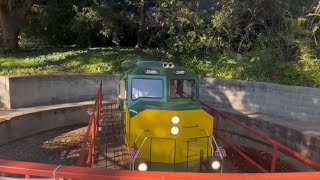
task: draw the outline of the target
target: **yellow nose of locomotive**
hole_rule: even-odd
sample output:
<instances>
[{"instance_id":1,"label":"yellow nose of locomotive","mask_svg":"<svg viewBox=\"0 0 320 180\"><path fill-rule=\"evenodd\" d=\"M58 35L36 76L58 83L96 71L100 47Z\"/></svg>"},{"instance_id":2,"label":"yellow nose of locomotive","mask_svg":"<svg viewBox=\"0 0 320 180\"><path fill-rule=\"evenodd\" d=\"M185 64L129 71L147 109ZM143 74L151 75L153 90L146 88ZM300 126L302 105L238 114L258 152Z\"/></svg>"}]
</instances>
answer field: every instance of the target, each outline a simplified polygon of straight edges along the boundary
<instances>
[{"instance_id":1,"label":"yellow nose of locomotive","mask_svg":"<svg viewBox=\"0 0 320 180\"><path fill-rule=\"evenodd\" d=\"M130 146L133 146L134 142L136 142L137 148L141 147L140 152L140 157L152 163L176 164L190 162L200 159L200 152L202 151L204 159L211 154L211 142L208 136L212 135L213 127L213 118L209 114L199 108L198 110L171 111L163 110L145 110L131 119L130 128Z\"/></svg>"}]
</instances>

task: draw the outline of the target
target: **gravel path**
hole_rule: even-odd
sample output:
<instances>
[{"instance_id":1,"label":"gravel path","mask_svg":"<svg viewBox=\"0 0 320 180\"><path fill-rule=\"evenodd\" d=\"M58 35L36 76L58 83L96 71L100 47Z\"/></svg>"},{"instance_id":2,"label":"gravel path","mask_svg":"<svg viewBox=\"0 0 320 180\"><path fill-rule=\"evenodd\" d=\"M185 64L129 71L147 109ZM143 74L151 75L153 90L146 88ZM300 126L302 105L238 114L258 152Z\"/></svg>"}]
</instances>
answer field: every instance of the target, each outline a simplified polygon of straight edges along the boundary
<instances>
[{"instance_id":1,"label":"gravel path","mask_svg":"<svg viewBox=\"0 0 320 180\"><path fill-rule=\"evenodd\" d=\"M58 129L39 134L17 141L1 146L0 147L0 159L5 159L21 161L25 161L43 163L62 165L76 165L78 159L83 137L85 133L87 127L70 127L68 128Z\"/></svg>"}]
</instances>

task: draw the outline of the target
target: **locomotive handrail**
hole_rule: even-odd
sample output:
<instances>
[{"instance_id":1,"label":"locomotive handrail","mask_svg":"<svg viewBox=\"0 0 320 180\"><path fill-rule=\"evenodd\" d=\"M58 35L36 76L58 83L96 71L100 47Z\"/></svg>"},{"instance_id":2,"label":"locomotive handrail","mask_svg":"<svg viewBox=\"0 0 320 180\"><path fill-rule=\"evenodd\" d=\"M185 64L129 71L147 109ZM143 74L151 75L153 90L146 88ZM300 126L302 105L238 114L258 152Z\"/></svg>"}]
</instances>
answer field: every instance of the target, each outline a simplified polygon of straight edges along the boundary
<instances>
[{"instance_id":1,"label":"locomotive handrail","mask_svg":"<svg viewBox=\"0 0 320 180\"><path fill-rule=\"evenodd\" d=\"M140 137L143 132L147 132L149 130L147 129L143 130L142 129L136 138L134 142L134 144L135 146ZM136 158L136 154L138 157L138 155L140 151L137 151L135 155L134 154L134 159L132 161L132 165L130 166L131 170L134 170L134 162ZM144 138L142 145L143 144L145 140ZM140 146L139 150L141 148Z\"/></svg>"},{"instance_id":2,"label":"locomotive handrail","mask_svg":"<svg viewBox=\"0 0 320 180\"><path fill-rule=\"evenodd\" d=\"M175 146L174 157L174 166L175 166L176 146L176 139L170 138L154 137L145 137L139 148L136 153L135 152L134 158L132 162L132 165L131 170L134 170L135 162L135 161L137 158L140 152L140 151L144 144L147 139L160 139L173 140L175 143L174 148ZM151 160L150 163L152 163ZM175 167L174 168L175 170Z\"/></svg>"},{"instance_id":3,"label":"locomotive handrail","mask_svg":"<svg viewBox=\"0 0 320 180\"><path fill-rule=\"evenodd\" d=\"M219 147L213 135L210 136L208 130L206 129L201 129L205 131L206 131L206 132L209 138L210 137L211 137L217 149L219 148ZM219 151L218 150L219 156L223 162L223 160L222 153ZM214 151L213 149L213 145L211 141L210 142L212 149L212 155Z\"/></svg>"},{"instance_id":4,"label":"locomotive handrail","mask_svg":"<svg viewBox=\"0 0 320 180\"><path fill-rule=\"evenodd\" d=\"M210 136L208 130L206 129L201 129L199 130L205 131L208 137L211 137L214 139L214 142L215 140L213 136L212 135ZM210 143L212 150L211 154L215 153L214 152L214 148L212 143L210 140ZM217 144L215 142L216 147L218 148ZM221 158L222 160L222 156L220 156ZM219 152L219 154L220 154L220 153Z\"/></svg>"},{"instance_id":5,"label":"locomotive handrail","mask_svg":"<svg viewBox=\"0 0 320 180\"><path fill-rule=\"evenodd\" d=\"M213 138L212 139L215 143L216 149L220 148L219 147L217 143L216 142L215 138L214 138L212 134L211 137L207 131L208 136L207 134L207 136L197 137L191 138L186 141L187 143L187 170L188 172L189 156L189 143L194 141L195 140L203 138L207 138L207 143L210 142L211 148L211 154L212 156L214 152L214 148L212 143L209 139ZM223 163L223 157L220 151L218 151L219 153L219 157ZM206 131L206 129L205 129L201 129L199 130ZM222 172L223 165L221 168L221 174ZM208 149L207 147L207 151L208 153Z\"/></svg>"},{"instance_id":6,"label":"locomotive handrail","mask_svg":"<svg viewBox=\"0 0 320 180\"><path fill-rule=\"evenodd\" d=\"M129 112L134 112L132 113L138 114L138 112L134 110L130 109L129 108Z\"/></svg>"},{"instance_id":7,"label":"locomotive handrail","mask_svg":"<svg viewBox=\"0 0 320 180\"><path fill-rule=\"evenodd\" d=\"M172 138L168 138L154 137L145 137L142 142L134 156L133 160L131 162L130 169L132 170L136 170L134 169L135 165L135 162L138 157L139 153L140 153L141 149L145 143L147 139L164 139L171 140L175 141L175 147L176 145L176 140ZM199 137L191 138L187 140L187 151L189 151L189 144L190 140L195 139L203 138L212 139L214 143L216 148L218 149L219 147L215 139L211 134L211 137L206 129L200 129L207 132L208 136ZM138 136L135 141L136 144L138 140L138 139L143 132L149 130L147 129L145 130L141 130ZM214 149L213 145L211 141L209 141L211 146L211 154L213 154L214 150ZM220 159L223 161L223 157L221 152L219 151L218 151ZM175 164L175 156L176 152L174 152L174 166ZM187 156L187 164L188 164L188 154ZM188 169L188 165L187 165L187 169ZM152 163L151 160L150 163Z\"/></svg>"},{"instance_id":8,"label":"locomotive handrail","mask_svg":"<svg viewBox=\"0 0 320 180\"><path fill-rule=\"evenodd\" d=\"M134 170L135 161L137 158L140 152L140 150L144 144L146 140L150 138L151 137L145 137L142 143L138 149L134 156L132 167L132 170Z\"/></svg>"},{"instance_id":9,"label":"locomotive handrail","mask_svg":"<svg viewBox=\"0 0 320 180\"><path fill-rule=\"evenodd\" d=\"M204 106L208 108L216 113L216 124L219 124L220 116L224 117L227 120L248 131L248 132L253 134L265 140L270 143L273 147L272 155L272 159L271 163L270 172L275 172L276 161L278 158L278 150L283 151L289 154L296 159L300 161L309 167L313 168L315 170L320 171L320 165L296 152L289 148L266 136L252 129L235 119L222 112L221 112L209 105L205 103L200 101L200 103ZM228 143L219 135L218 131L214 134L221 139L226 143ZM252 159L249 158L249 157L240 155L252 163ZM234 147L229 143L230 147L234 148L236 147Z\"/></svg>"},{"instance_id":10,"label":"locomotive handrail","mask_svg":"<svg viewBox=\"0 0 320 180\"><path fill-rule=\"evenodd\" d=\"M150 130L148 129L144 129L143 131L142 129L136 138L134 142L134 144L136 144L140 137L143 132L148 132Z\"/></svg>"}]
</instances>

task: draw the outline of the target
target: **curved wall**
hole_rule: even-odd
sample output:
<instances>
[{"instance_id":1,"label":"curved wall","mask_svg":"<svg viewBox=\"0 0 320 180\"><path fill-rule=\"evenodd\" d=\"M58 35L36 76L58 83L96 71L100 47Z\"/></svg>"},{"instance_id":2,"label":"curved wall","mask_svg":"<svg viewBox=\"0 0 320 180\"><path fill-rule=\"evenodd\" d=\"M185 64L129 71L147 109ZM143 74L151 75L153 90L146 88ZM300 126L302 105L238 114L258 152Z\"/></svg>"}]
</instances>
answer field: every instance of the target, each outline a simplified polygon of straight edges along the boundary
<instances>
[{"instance_id":1,"label":"curved wall","mask_svg":"<svg viewBox=\"0 0 320 180\"><path fill-rule=\"evenodd\" d=\"M11 109L29 107L68 103L90 101L95 99L97 87L100 81L102 80L104 100L114 100L117 98L118 90L118 81L120 77L119 75L46 75L44 76L34 76L0 77L0 90L3 86L5 90L0 91L0 109L1 107L1 103L3 108Z\"/></svg>"},{"instance_id":2,"label":"curved wall","mask_svg":"<svg viewBox=\"0 0 320 180\"><path fill-rule=\"evenodd\" d=\"M84 125L88 124L89 115L92 111L93 106L94 102L84 102L82 103L67 104L47 107L28 108L24 109L21 113L13 113L4 118L0 118L0 146L3 144L39 133L50 130L58 128L62 128L68 126L80 125Z\"/></svg>"},{"instance_id":3,"label":"curved wall","mask_svg":"<svg viewBox=\"0 0 320 180\"><path fill-rule=\"evenodd\" d=\"M275 115L314 123L320 121L320 89L294 86L288 86L266 83L255 82L235 80L226 80L210 78L205 78L201 80L201 100L208 103L228 107ZM56 75L54 76L34 76L12 77L0 77L0 107L10 109L66 103L87 101L94 99L96 92L96 88L100 80L103 82L103 100L117 100L118 86L120 75Z\"/></svg>"},{"instance_id":4,"label":"curved wall","mask_svg":"<svg viewBox=\"0 0 320 180\"><path fill-rule=\"evenodd\" d=\"M303 87L278 85L277 84L253 82L236 80L226 80L210 78L202 78L200 88L201 100L209 104L275 115L290 118L287 123L299 124L298 121L289 122L291 118L299 120L302 125L307 123L312 124L319 124L320 118L320 89ZM50 105L75 102L82 102L95 99L97 85L101 80L103 84L103 100L117 100L119 75L62 75L60 76L35 76L13 77L0 77L0 108L5 107L9 109L38 106ZM9 120L0 120L0 144L40 132L56 128L88 122L88 113L93 102L88 104L76 103L67 108L61 107L59 105L26 114L13 117ZM290 129L290 128L268 123L258 119L243 121L252 128L256 126L265 133L278 140L284 144L300 152L303 149L307 149L310 157L320 162L318 155L320 151L316 145L320 138L311 136L306 138L305 135ZM289 128L284 131L283 128Z\"/></svg>"},{"instance_id":5,"label":"curved wall","mask_svg":"<svg viewBox=\"0 0 320 180\"><path fill-rule=\"evenodd\" d=\"M266 83L255 82L236 80L226 80L210 78L204 78L201 83L201 99L205 102L212 104L239 109L275 115L303 121L315 123L320 121L320 89L316 88L301 87L295 86L289 86Z\"/></svg>"}]
</instances>

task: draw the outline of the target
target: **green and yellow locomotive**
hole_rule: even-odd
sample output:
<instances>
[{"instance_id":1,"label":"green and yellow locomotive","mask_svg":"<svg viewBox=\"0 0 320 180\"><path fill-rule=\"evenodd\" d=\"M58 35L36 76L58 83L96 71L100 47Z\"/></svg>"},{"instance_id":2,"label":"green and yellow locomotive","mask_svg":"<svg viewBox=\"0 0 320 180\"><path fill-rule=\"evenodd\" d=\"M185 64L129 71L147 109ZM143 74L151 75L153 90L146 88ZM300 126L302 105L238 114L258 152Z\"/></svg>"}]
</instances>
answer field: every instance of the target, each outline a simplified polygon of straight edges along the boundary
<instances>
[{"instance_id":1,"label":"green and yellow locomotive","mask_svg":"<svg viewBox=\"0 0 320 180\"><path fill-rule=\"evenodd\" d=\"M186 68L174 66L175 64L158 61L132 61L122 65L127 69L121 78L119 90L120 107L124 112L125 136L126 145L132 160L129 168L142 171L150 170L163 171L200 171L221 172L222 164L222 157L214 157L212 152L215 146L212 136L214 121L213 117L201 108L199 101L199 80L197 76Z\"/></svg>"}]
</instances>

